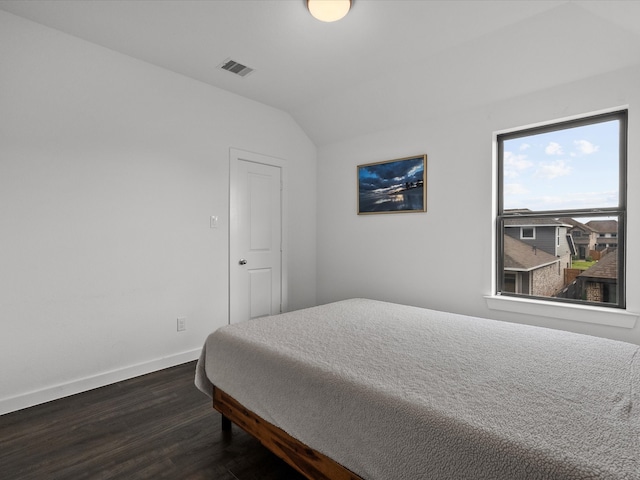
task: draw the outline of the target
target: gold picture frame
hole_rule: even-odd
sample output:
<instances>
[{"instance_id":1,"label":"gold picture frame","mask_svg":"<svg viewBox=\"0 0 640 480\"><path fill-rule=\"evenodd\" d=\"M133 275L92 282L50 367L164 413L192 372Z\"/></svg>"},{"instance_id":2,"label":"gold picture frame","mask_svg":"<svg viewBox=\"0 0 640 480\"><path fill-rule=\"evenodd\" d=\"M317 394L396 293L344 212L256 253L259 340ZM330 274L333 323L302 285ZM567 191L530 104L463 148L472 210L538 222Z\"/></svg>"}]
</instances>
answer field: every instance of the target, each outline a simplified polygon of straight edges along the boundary
<instances>
[{"instance_id":1,"label":"gold picture frame","mask_svg":"<svg viewBox=\"0 0 640 480\"><path fill-rule=\"evenodd\" d=\"M427 154L366 164L358 165L357 172L358 215L393 213L418 213L427 211Z\"/></svg>"}]
</instances>

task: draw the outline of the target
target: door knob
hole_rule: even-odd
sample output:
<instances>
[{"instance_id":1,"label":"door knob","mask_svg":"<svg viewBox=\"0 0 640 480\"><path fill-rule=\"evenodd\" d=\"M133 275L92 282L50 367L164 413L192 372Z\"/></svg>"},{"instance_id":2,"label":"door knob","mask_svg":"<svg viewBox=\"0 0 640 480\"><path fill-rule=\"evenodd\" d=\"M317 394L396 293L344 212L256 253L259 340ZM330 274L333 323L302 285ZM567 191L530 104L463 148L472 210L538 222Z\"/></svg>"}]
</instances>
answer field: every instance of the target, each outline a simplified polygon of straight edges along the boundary
<instances>
[{"instance_id":1,"label":"door knob","mask_svg":"<svg viewBox=\"0 0 640 480\"><path fill-rule=\"evenodd\" d=\"M247 260L245 259L240 259L239 261L239 265L245 265L247 264Z\"/></svg>"}]
</instances>

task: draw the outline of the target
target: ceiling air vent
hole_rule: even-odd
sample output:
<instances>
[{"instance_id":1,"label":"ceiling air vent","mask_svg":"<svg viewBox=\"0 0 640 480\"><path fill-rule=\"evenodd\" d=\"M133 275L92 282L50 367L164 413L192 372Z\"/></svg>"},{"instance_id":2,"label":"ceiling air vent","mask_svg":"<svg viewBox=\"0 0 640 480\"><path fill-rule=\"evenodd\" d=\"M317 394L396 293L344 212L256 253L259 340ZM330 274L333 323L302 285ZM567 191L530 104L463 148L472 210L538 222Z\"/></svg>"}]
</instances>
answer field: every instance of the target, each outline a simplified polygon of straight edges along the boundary
<instances>
[{"instance_id":1,"label":"ceiling air vent","mask_svg":"<svg viewBox=\"0 0 640 480\"><path fill-rule=\"evenodd\" d=\"M255 70L253 69L230 59L226 59L223 63L219 65L219 68L230 72L240 76L243 78Z\"/></svg>"}]
</instances>

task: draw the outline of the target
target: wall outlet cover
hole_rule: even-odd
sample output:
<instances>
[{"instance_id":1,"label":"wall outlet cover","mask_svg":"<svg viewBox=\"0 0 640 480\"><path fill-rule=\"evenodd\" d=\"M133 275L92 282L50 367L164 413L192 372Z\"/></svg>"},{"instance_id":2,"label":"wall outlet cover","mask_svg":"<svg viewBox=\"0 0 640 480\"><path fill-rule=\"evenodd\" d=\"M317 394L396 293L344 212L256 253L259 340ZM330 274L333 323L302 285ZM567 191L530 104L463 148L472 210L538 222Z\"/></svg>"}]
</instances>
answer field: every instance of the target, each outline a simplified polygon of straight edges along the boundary
<instances>
[{"instance_id":1,"label":"wall outlet cover","mask_svg":"<svg viewBox=\"0 0 640 480\"><path fill-rule=\"evenodd\" d=\"M185 331L186 329L186 317L178 317L177 320L177 330L178 332Z\"/></svg>"}]
</instances>

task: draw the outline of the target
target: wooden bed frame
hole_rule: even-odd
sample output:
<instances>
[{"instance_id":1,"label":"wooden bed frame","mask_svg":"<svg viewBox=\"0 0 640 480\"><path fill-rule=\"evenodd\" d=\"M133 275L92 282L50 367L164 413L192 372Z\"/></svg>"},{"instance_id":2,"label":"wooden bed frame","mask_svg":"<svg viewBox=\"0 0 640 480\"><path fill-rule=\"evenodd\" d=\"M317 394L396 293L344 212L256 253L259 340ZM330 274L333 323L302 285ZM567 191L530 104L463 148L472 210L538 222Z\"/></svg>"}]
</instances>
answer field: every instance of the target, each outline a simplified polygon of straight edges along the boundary
<instances>
[{"instance_id":1,"label":"wooden bed frame","mask_svg":"<svg viewBox=\"0 0 640 480\"><path fill-rule=\"evenodd\" d=\"M231 430L231 421L256 438L268 449L300 473L310 480L363 480L363 479L328 457L298 441L281 429L266 421L246 408L229 395L214 386L213 391L213 408L222 414L222 430Z\"/></svg>"}]
</instances>

